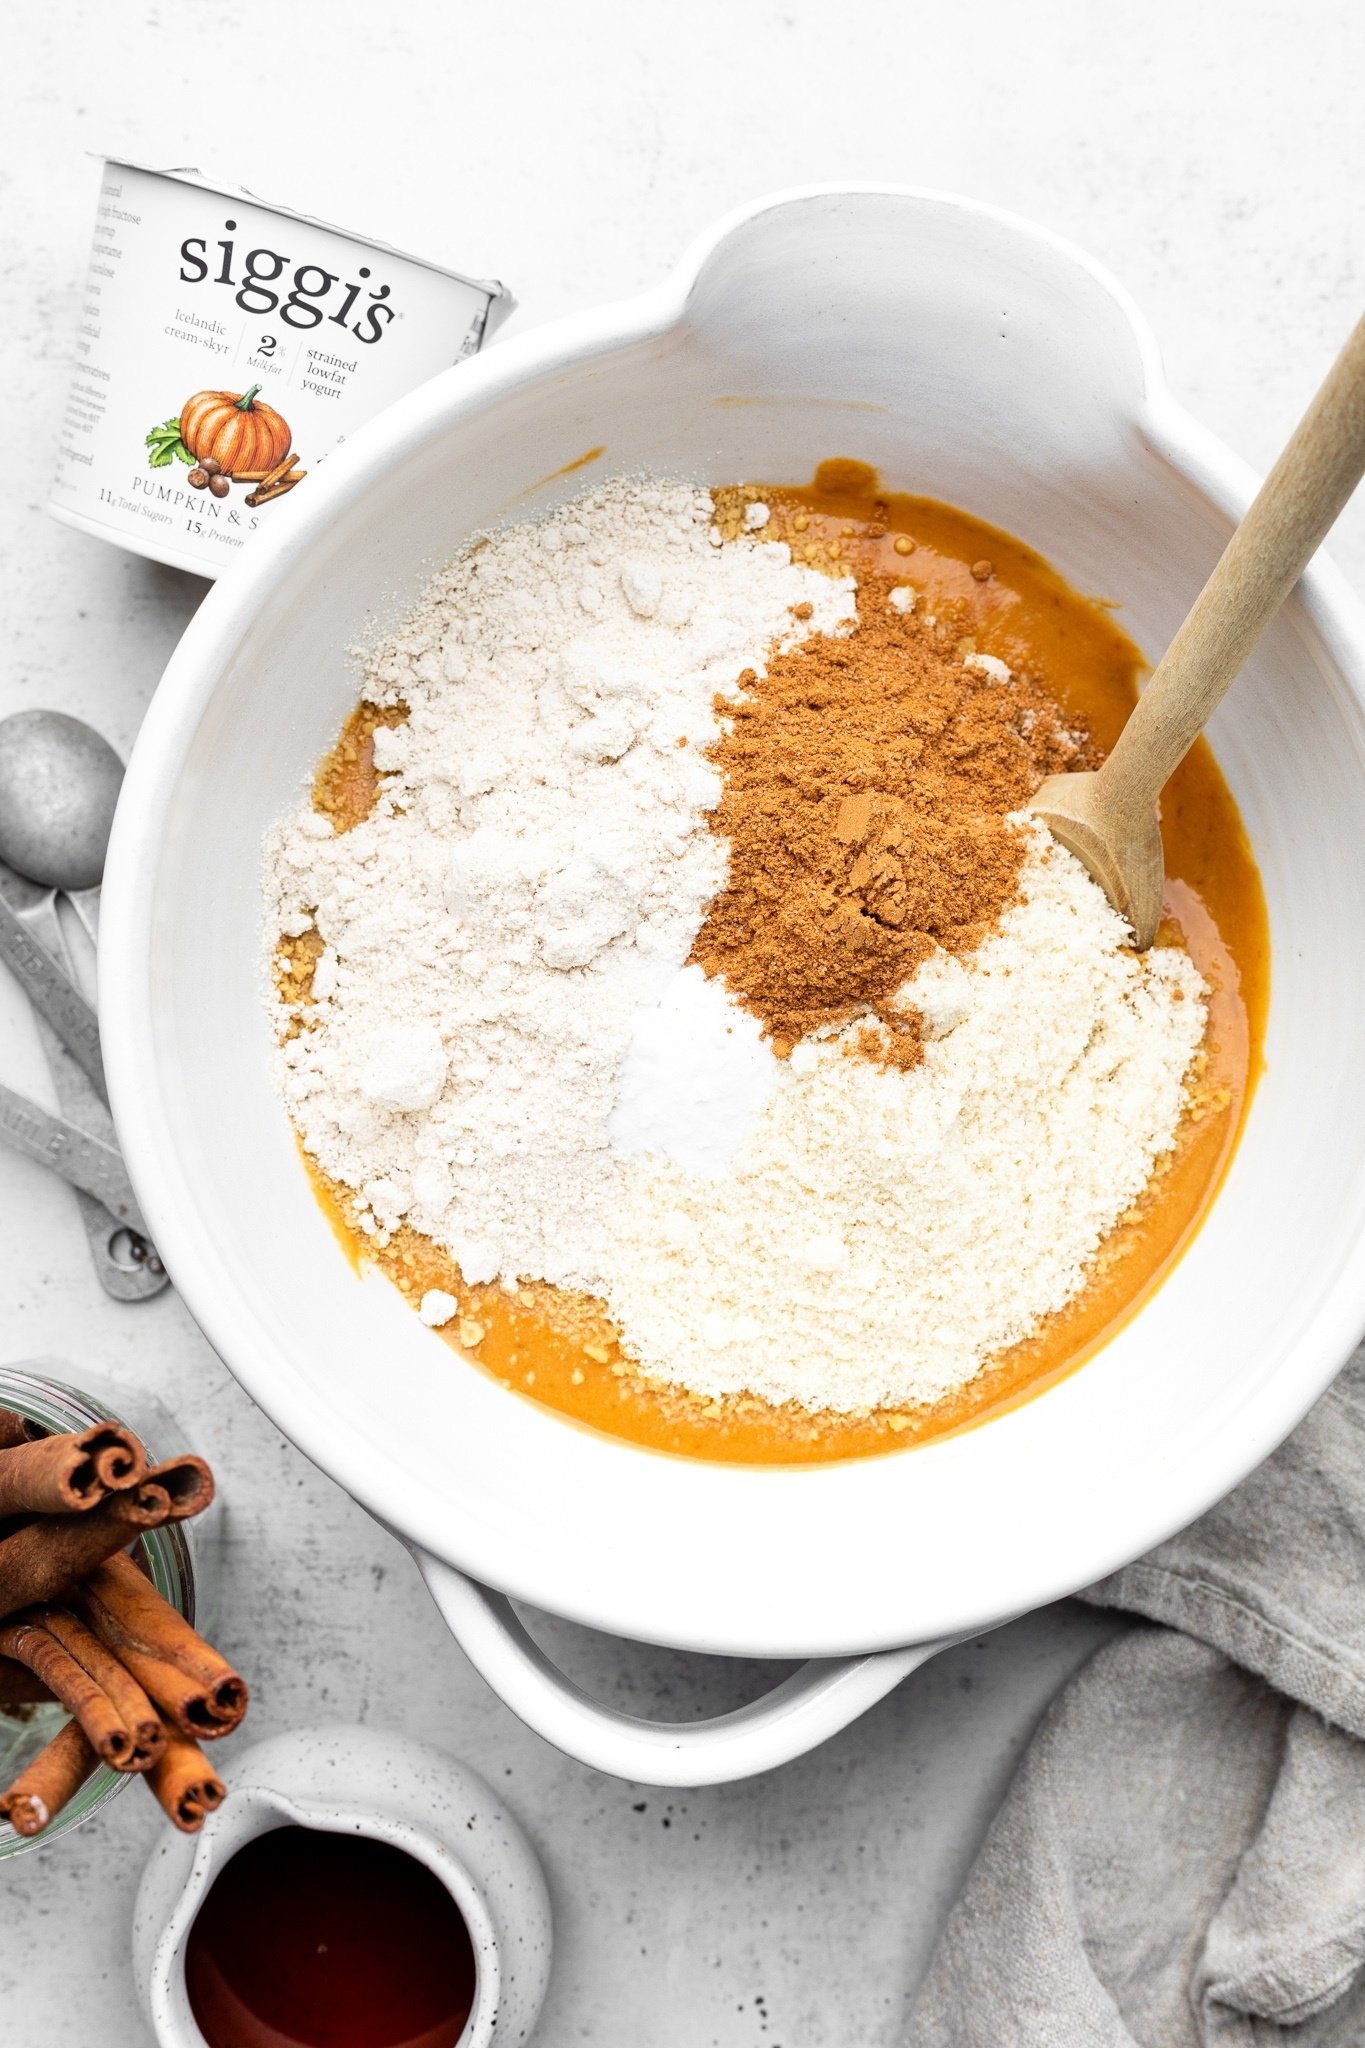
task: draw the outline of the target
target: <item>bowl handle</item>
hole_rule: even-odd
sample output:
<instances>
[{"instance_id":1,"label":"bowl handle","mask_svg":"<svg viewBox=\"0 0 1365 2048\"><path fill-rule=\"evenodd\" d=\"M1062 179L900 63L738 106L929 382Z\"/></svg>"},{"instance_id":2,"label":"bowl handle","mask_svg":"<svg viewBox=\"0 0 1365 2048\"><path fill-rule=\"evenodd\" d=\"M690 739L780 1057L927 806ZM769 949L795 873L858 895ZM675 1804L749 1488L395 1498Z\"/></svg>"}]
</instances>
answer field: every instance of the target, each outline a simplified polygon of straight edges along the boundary
<instances>
[{"instance_id":1,"label":"bowl handle","mask_svg":"<svg viewBox=\"0 0 1365 2048\"><path fill-rule=\"evenodd\" d=\"M509 1708L542 1737L582 1763L614 1776L657 1786L692 1787L722 1783L766 1771L805 1753L848 1725L938 1651L951 1646L948 1640L873 1654L808 1661L756 1702L706 1720L682 1723L650 1722L594 1701L554 1665L525 1629L509 1600L419 1549L413 1553L438 1609L470 1661Z\"/></svg>"}]
</instances>

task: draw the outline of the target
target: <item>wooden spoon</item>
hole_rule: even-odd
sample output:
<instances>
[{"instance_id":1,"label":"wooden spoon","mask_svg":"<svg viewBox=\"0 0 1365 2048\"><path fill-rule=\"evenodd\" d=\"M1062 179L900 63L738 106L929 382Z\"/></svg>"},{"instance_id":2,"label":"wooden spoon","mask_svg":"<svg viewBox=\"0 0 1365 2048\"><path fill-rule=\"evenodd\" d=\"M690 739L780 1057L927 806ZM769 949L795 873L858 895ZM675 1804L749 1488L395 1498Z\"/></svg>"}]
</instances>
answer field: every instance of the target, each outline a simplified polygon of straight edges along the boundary
<instances>
[{"instance_id":1,"label":"wooden spoon","mask_svg":"<svg viewBox=\"0 0 1365 2048\"><path fill-rule=\"evenodd\" d=\"M1293 587L1365 471L1365 322L1362 317L1147 684L1101 769L1053 776L1043 783L1030 804L1064 846L1077 856L1132 928L1136 947L1143 951L1155 938L1162 907L1164 864L1157 809L1160 792L1235 679L1260 635Z\"/></svg>"}]
</instances>

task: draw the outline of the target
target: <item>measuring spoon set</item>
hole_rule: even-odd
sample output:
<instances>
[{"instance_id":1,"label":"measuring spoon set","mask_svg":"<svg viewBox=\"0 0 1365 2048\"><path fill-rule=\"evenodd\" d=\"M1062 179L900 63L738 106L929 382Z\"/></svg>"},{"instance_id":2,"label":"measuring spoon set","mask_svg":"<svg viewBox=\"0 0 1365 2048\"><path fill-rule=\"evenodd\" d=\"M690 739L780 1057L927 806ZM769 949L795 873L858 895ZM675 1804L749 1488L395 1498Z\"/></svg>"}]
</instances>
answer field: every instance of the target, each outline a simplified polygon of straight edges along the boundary
<instances>
[{"instance_id":1,"label":"measuring spoon set","mask_svg":"<svg viewBox=\"0 0 1365 2048\"><path fill-rule=\"evenodd\" d=\"M83 722L57 712L26 711L0 721L0 960L12 971L32 1005L61 1113L56 1115L0 1082L0 1140L66 1179L75 1188L97 1276L108 1294L127 1303L147 1299L168 1285L168 1276L150 1240L119 1152L107 1097L96 1012L80 986L58 903L65 898L92 944L97 940L99 887L123 766L104 740Z\"/></svg>"}]
</instances>

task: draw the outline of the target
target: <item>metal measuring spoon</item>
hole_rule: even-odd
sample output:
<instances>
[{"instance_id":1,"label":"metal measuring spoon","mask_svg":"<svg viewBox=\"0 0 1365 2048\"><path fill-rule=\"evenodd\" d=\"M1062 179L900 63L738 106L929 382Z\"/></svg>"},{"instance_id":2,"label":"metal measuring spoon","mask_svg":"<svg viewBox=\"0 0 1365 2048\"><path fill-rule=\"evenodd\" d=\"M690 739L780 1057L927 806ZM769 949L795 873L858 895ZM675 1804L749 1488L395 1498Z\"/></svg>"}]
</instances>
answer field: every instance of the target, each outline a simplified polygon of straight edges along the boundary
<instances>
[{"instance_id":1,"label":"metal measuring spoon","mask_svg":"<svg viewBox=\"0 0 1365 2048\"><path fill-rule=\"evenodd\" d=\"M117 1147L66 1120L55 1116L0 1083L0 1135L16 1149L60 1175L102 1211L106 1233L112 1227L130 1237L141 1236L142 1218Z\"/></svg>"},{"instance_id":2,"label":"metal measuring spoon","mask_svg":"<svg viewBox=\"0 0 1365 2048\"><path fill-rule=\"evenodd\" d=\"M53 891L31 883L0 862L0 958L20 970L24 965L13 942L17 939L61 992L63 1007L53 1010L41 1001L43 994L22 971L19 977L34 1002L35 1020L62 1111L94 1150L118 1160L116 1131L102 1095L76 1060L88 1048L84 1030L70 1028L88 1015L90 1035L97 1058L99 1047L96 1017L70 979L72 966ZM38 1150L24 1144L12 1118L0 1114L0 1137L72 1179L97 1276L106 1292L124 1303L146 1299L164 1289L169 1279L139 1220L129 1221L129 1191L125 1173L118 1202L109 1201L59 1164L56 1147ZM26 1103L30 1116L44 1114Z\"/></svg>"},{"instance_id":3,"label":"metal measuring spoon","mask_svg":"<svg viewBox=\"0 0 1365 2048\"><path fill-rule=\"evenodd\" d=\"M0 958L12 970L35 1010L42 1028L50 1029L83 1071L102 1102L107 1100L97 1018L93 1007L71 979L64 938L60 933L53 892L28 882L0 863ZM37 932L30 907L37 900L51 908L50 927L56 929L58 945L52 946L48 930Z\"/></svg>"},{"instance_id":4,"label":"metal measuring spoon","mask_svg":"<svg viewBox=\"0 0 1365 2048\"><path fill-rule=\"evenodd\" d=\"M0 721L0 953L18 973L36 1009L39 1032L62 1110L104 1152L116 1149L116 1136L106 1106L94 1011L74 985L73 966L57 910L56 891L66 893L92 940L96 938L99 891L110 828L123 772L122 764L101 736L80 721L58 712L30 711ZM169 1279L149 1239L128 1217L127 1201L109 1202L78 1180L78 1201L98 1279L110 1295L125 1302L145 1299L165 1288ZM14 1129L0 1128L0 1135L18 1143ZM57 1164L49 1146L46 1163Z\"/></svg>"},{"instance_id":5,"label":"metal measuring spoon","mask_svg":"<svg viewBox=\"0 0 1365 2048\"><path fill-rule=\"evenodd\" d=\"M124 771L122 762L107 741L89 725L65 713L34 708L0 720L0 859L30 880L67 895L93 942L97 936L98 901L109 837Z\"/></svg>"}]
</instances>

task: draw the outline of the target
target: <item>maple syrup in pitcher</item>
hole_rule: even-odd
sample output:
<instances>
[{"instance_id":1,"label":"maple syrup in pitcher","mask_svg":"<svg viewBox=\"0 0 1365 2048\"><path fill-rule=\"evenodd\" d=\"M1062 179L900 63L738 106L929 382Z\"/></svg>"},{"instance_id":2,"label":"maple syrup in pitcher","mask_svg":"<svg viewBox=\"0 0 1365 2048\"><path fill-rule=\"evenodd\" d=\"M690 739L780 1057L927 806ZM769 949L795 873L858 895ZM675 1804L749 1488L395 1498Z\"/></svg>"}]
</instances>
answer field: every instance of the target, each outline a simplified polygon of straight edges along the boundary
<instances>
[{"instance_id":1,"label":"maple syrup in pitcher","mask_svg":"<svg viewBox=\"0 0 1365 2048\"><path fill-rule=\"evenodd\" d=\"M287 1825L258 1836L235 1854L213 1882L188 1934L185 1970L189 2004L208 2048L442 2048L455 2048L466 2027L475 1996L476 1968L470 1934L454 1899L431 1870L401 1849L369 1837Z\"/></svg>"}]
</instances>

